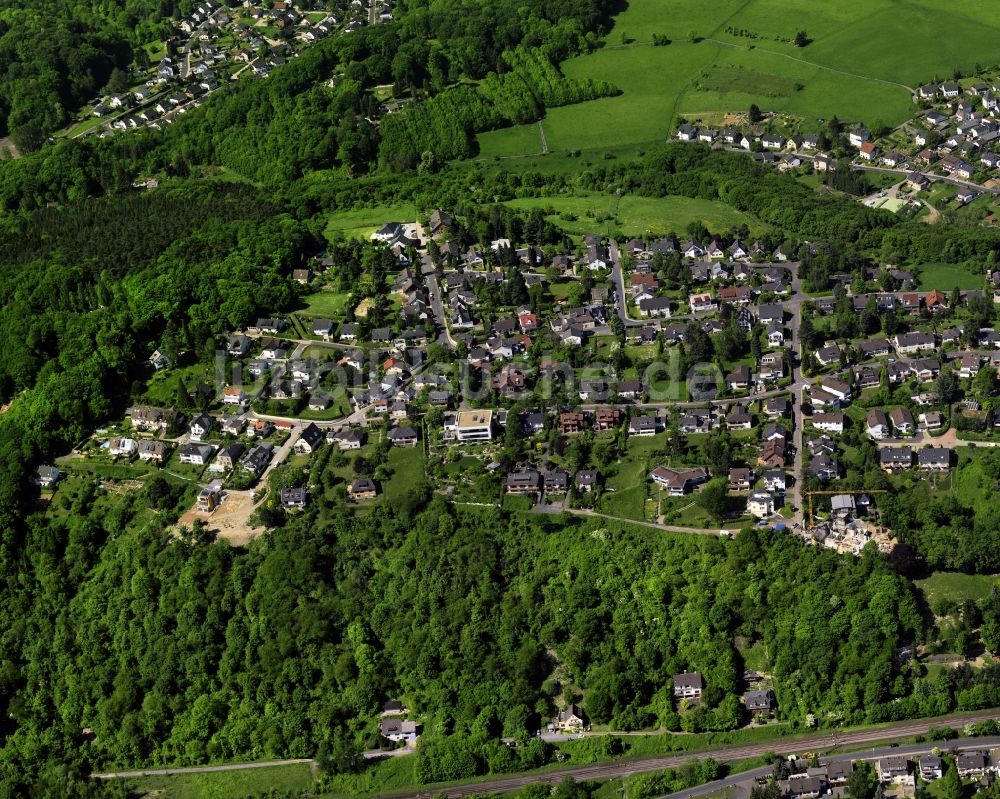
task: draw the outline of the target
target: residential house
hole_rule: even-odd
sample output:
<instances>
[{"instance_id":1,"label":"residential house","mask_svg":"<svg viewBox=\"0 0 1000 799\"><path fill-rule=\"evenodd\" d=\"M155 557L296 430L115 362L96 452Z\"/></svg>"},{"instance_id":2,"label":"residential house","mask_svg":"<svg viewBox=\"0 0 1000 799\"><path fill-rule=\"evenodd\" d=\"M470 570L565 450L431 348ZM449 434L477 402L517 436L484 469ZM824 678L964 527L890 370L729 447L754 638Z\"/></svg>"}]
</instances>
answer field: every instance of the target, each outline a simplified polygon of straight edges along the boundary
<instances>
[{"instance_id":1,"label":"residential house","mask_svg":"<svg viewBox=\"0 0 1000 799\"><path fill-rule=\"evenodd\" d=\"M758 380L762 382L772 382L784 378L784 359L783 352L778 352L761 354L758 364Z\"/></svg>"},{"instance_id":2,"label":"residential house","mask_svg":"<svg viewBox=\"0 0 1000 799\"><path fill-rule=\"evenodd\" d=\"M305 508L308 502L308 490L304 487L293 487L291 488L282 488L279 493L279 500L282 508L286 510L300 510Z\"/></svg>"},{"instance_id":3,"label":"residential house","mask_svg":"<svg viewBox=\"0 0 1000 799\"><path fill-rule=\"evenodd\" d=\"M577 411L568 411L559 413L558 428L561 435L571 435L582 432L587 427L585 413Z\"/></svg>"},{"instance_id":4,"label":"residential house","mask_svg":"<svg viewBox=\"0 0 1000 799\"><path fill-rule=\"evenodd\" d=\"M772 397L764 400L763 411L764 415L770 418L777 418L787 416L789 409L789 403L787 399L783 397Z\"/></svg>"},{"instance_id":5,"label":"residential house","mask_svg":"<svg viewBox=\"0 0 1000 799\"><path fill-rule=\"evenodd\" d=\"M455 417L455 428L454 433L456 440L463 443L470 442L479 442L492 440L493 434L493 410L487 410L462 411L457 413Z\"/></svg>"},{"instance_id":6,"label":"residential house","mask_svg":"<svg viewBox=\"0 0 1000 799\"><path fill-rule=\"evenodd\" d=\"M751 515L757 518L767 518L773 515L775 510L774 503L774 497L770 492L764 491L755 491L749 495L747 503L747 512Z\"/></svg>"},{"instance_id":7,"label":"residential house","mask_svg":"<svg viewBox=\"0 0 1000 799\"><path fill-rule=\"evenodd\" d=\"M209 471L218 473L228 471L234 468L245 451L244 445L238 442L234 442L220 449L212 463L209 467Z\"/></svg>"},{"instance_id":8,"label":"residential house","mask_svg":"<svg viewBox=\"0 0 1000 799\"><path fill-rule=\"evenodd\" d=\"M207 444L188 444L181 447L179 454L179 463L202 466L207 464L211 458L215 450L214 446Z\"/></svg>"},{"instance_id":9,"label":"residential house","mask_svg":"<svg viewBox=\"0 0 1000 799\"><path fill-rule=\"evenodd\" d=\"M240 462L240 466L244 470L252 473L258 475L265 469L272 456L273 447L270 443L262 442L255 445L245 454Z\"/></svg>"},{"instance_id":10,"label":"residential house","mask_svg":"<svg viewBox=\"0 0 1000 799\"><path fill-rule=\"evenodd\" d=\"M843 381L832 377L824 377L821 381L820 385L823 390L835 396L842 402L849 400L851 396L851 387Z\"/></svg>"},{"instance_id":11,"label":"residential house","mask_svg":"<svg viewBox=\"0 0 1000 799\"><path fill-rule=\"evenodd\" d=\"M843 412L828 412L826 413L816 413L810 419L814 427L825 432L839 434L843 433L845 416Z\"/></svg>"},{"instance_id":12,"label":"residential house","mask_svg":"<svg viewBox=\"0 0 1000 799\"><path fill-rule=\"evenodd\" d=\"M166 442L143 439L138 441L136 450L141 461L152 462L161 464L165 461L167 447Z\"/></svg>"},{"instance_id":13,"label":"residential house","mask_svg":"<svg viewBox=\"0 0 1000 799\"><path fill-rule=\"evenodd\" d=\"M377 482L370 478L357 478L351 481L347 492L350 499L357 501L373 499L377 496L378 490L378 486Z\"/></svg>"},{"instance_id":14,"label":"residential house","mask_svg":"<svg viewBox=\"0 0 1000 799\"><path fill-rule=\"evenodd\" d=\"M788 446L785 438L774 438L765 441L758 455L758 464L762 466L768 466L776 468L780 468L784 467L788 456Z\"/></svg>"},{"instance_id":15,"label":"residential house","mask_svg":"<svg viewBox=\"0 0 1000 799\"><path fill-rule=\"evenodd\" d=\"M784 471L779 469L770 469L764 471L762 477L766 491L783 493L786 488L786 475Z\"/></svg>"},{"instance_id":16,"label":"residential house","mask_svg":"<svg viewBox=\"0 0 1000 799\"><path fill-rule=\"evenodd\" d=\"M960 752L956 758L955 765L958 775L961 779L978 778L985 775L989 767L988 759L982 752Z\"/></svg>"},{"instance_id":17,"label":"residential house","mask_svg":"<svg viewBox=\"0 0 1000 799\"><path fill-rule=\"evenodd\" d=\"M132 409L130 413L130 420L133 427L137 430L147 432L154 432L160 430L166 430L169 425L167 414L155 408L139 406Z\"/></svg>"},{"instance_id":18,"label":"residential house","mask_svg":"<svg viewBox=\"0 0 1000 799\"><path fill-rule=\"evenodd\" d=\"M552 721L549 726L553 732L562 732L567 733L582 732L587 726L587 718L583 710L578 706L574 704L570 704L567 708L559 711Z\"/></svg>"},{"instance_id":19,"label":"residential house","mask_svg":"<svg viewBox=\"0 0 1000 799\"><path fill-rule=\"evenodd\" d=\"M738 405L725 416L726 425L728 430L749 430L752 426L752 418L749 412L741 406Z\"/></svg>"},{"instance_id":20,"label":"residential house","mask_svg":"<svg viewBox=\"0 0 1000 799\"><path fill-rule=\"evenodd\" d=\"M298 439L294 445L295 452L301 454L309 454L315 452L324 441L324 434L315 423L309 423L302 431Z\"/></svg>"},{"instance_id":21,"label":"residential house","mask_svg":"<svg viewBox=\"0 0 1000 799\"><path fill-rule=\"evenodd\" d=\"M416 430L408 426L402 426L391 429L387 434L387 438L392 445L411 447L417 445L418 437Z\"/></svg>"},{"instance_id":22,"label":"residential house","mask_svg":"<svg viewBox=\"0 0 1000 799\"><path fill-rule=\"evenodd\" d=\"M718 309L718 305L711 295L712 294L702 293L700 294L692 294L689 298L689 306L692 313L697 313L715 311Z\"/></svg>"},{"instance_id":23,"label":"residential house","mask_svg":"<svg viewBox=\"0 0 1000 799\"><path fill-rule=\"evenodd\" d=\"M839 469L836 461L830 455L824 454L814 455L810 461L809 472L823 482L835 479L839 476Z\"/></svg>"},{"instance_id":24,"label":"residential house","mask_svg":"<svg viewBox=\"0 0 1000 799\"><path fill-rule=\"evenodd\" d=\"M774 705L774 696L772 691L768 689L762 690L754 690L745 692L743 698L743 704L748 711L753 714L769 714Z\"/></svg>"},{"instance_id":25,"label":"residential house","mask_svg":"<svg viewBox=\"0 0 1000 799\"><path fill-rule=\"evenodd\" d=\"M697 672L685 672L673 676L673 691L675 698L688 699L700 699L704 686L702 675Z\"/></svg>"},{"instance_id":26,"label":"residential house","mask_svg":"<svg viewBox=\"0 0 1000 799\"><path fill-rule=\"evenodd\" d=\"M921 779L928 782L940 778L943 774L943 762L940 756L932 754L926 754L919 757L917 763L918 769Z\"/></svg>"},{"instance_id":27,"label":"residential house","mask_svg":"<svg viewBox=\"0 0 1000 799\"><path fill-rule=\"evenodd\" d=\"M418 737L418 726L417 722L398 718L385 718L380 721L379 730L381 736L393 742L409 741L415 741Z\"/></svg>"},{"instance_id":28,"label":"residential house","mask_svg":"<svg viewBox=\"0 0 1000 799\"><path fill-rule=\"evenodd\" d=\"M894 432L898 435L911 435L914 431L914 422L913 417L908 409L899 407L892 410L889 414L889 419L892 424Z\"/></svg>"},{"instance_id":29,"label":"residential house","mask_svg":"<svg viewBox=\"0 0 1000 799\"><path fill-rule=\"evenodd\" d=\"M136 452L137 445L135 440L130 438L111 438L108 442L108 454L113 457L121 457L119 456L129 457Z\"/></svg>"},{"instance_id":30,"label":"residential house","mask_svg":"<svg viewBox=\"0 0 1000 799\"><path fill-rule=\"evenodd\" d=\"M628 430L629 436L645 437L655 435L657 431L657 418L653 415L642 415L632 417L629 422L629 426Z\"/></svg>"},{"instance_id":31,"label":"residential house","mask_svg":"<svg viewBox=\"0 0 1000 799\"><path fill-rule=\"evenodd\" d=\"M600 476L598 471L594 469L578 470L575 476L575 484L578 490L582 492L591 492L599 483Z\"/></svg>"},{"instance_id":32,"label":"residential house","mask_svg":"<svg viewBox=\"0 0 1000 799\"><path fill-rule=\"evenodd\" d=\"M918 468L924 471L949 471L951 463L951 450L944 447L926 447L917 451Z\"/></svg>"},{"instance_id":33,"label":"residential house","mask_svg":"<svg viewBox=\"0 0 1000 799\"><path fill-rule=\"evenodd\" d=\"M332 432L327 434L327 441L332 444L336 444L340 450L344 451L351 450L358 450L363 446L366 435L365 431L353 429L346 429L334 433Z\"/></svg>"},{"instance_id":34,"label":"residential house","mask_svg":"<svg viewBox=\"0 0 1000 799\"><path fill-rule=\"evenodd\" d=\"M216 508L222 502L223 494L223 485L221 480L213 480L205 487L201 489L197 498L197 510L201 512L210 512Z\"/></svg>"},{"instance_id":35,"label":"residential house","mask_svg":"<svg viewBox=\"0 0 1000 799\"><path fill-rule=\"evenodd\" d=\"M61 474L60 470L55 466L46 464L38 466L35 470L32 477L34 483L41 487L47 488L53 486L58 480Z\"/></svg>"},{"instance_id":36,"label":"residential house","mask_svg":"<svg viewBox=\"0 0 1000 799\"><path fill-rule=\"evenodd\" d=\"M911 447L907 446L900 447L890 447L879 450L879 463L881 468L885 471L891 473L897 471L906 470L912 467L913 453Z\"/></svg>"},{"instance_id":37,"label":"residential house","mask_svg":"<svg viewBox=\"0 0 1000 799\"><path fill-rule=\"evenodd\" d=\"M706 470L700 467L684 469L676 469L665 467L656 467L650 474L650 478L659 485L667 489L670 495L681 496L696 486L708 480L708 474Z\"/></svg>"},{"instance_id":38,"label":"residential house","mask_svg":"<svg viewBox=\"0 0 1000 799\"><path fill-rule=\"evenodd\" d=\"M508 474L505 483L505 489L508 494L534 494L541 492L542 481L542 477L540 473L533 469L523 469Z\"/></svg>"},{"instance_id":39,"label":"residential house","mask_svg":"<svg viewBox=\"0 0 1000 799\"><path fill-rule=\"evenodd\" d=\"M870 409L866 416L866 430L868 435L872 438L877 440L887 438L889 435L890 431L888 418L884 411L877 409Z\"/></svg>"},{"instance_id":40,"label":"residential house","mask_svg":"<svg viewBox=\"0 0 1000 799\"><path fill-rule=\"evenodd\" d=\"M749 491L753 482L753 474L752 470L746 467L734 467L729 470L728 481L728 487L730 491Z\"/></svg>"},{"instance_id":41,"label":"residential house","mask_svg":"<svg viewBox=\"0 0 1000 799\"><path fill-rule=\"evenodd\" d=\"M593 427L595 431L609 430L618 427L621 421L621 411L615 408L599 408L594 413L594 418Z\"/></svg>"},{"instance_id":42,"label":"residential house","mask_svg":"<svg viewBox=\"0 0 1000 799\"><path fill-rule=\"evenodd\" d=\"M727 388L732 391L744 390L749 388L751 377L750 368L744 364L738 364L733 369L725 378Z\"/></svg>"},{"instance_id":43,"label":"residential house","mask_svg":"<svg viewBox=\"0 0 1000 799\"><path fill-rule=\"evenodd\" d=\"M193 419L190 426L190 441L199 442L203 440L211 430L213 425L213 421L212 417L206 414L200 414Z\"/></svg>"}]
</instances>

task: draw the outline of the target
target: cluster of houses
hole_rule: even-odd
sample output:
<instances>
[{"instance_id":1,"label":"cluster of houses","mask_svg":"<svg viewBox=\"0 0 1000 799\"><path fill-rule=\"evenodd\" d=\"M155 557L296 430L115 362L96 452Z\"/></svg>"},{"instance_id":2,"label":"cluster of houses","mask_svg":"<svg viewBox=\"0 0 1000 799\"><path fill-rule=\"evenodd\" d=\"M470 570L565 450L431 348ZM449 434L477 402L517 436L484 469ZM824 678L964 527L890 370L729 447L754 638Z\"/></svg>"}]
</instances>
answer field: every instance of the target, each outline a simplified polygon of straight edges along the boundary
<instances>
[{"instance_id":1,"label":"cluster of houses","mask_svg":"<svg viewBox=\"0 0 1000 799\"><path fill-rule=\"evenodd\" d=\"M338 32L349 32L369 24L369 3L356 0L329 4L323 12L311 4L307 7L289 0L247 0L237 9L213 0L205 0L195 6L188 15L179 20L174 35L168 39L168 50L158 64L150 68L147 80L127 92L104 97L93 105L92 113L97 118L115 117L105 128L122 131L146 127L159 129L180 114L204 101L205 97L244 72L263 78L294 55L293 43L302 46ZM375 21L392 19L392 0L383 0L376 8Z\"/></svg>"},{"instance_id":2,"label":"cluster of houses","mask_svg":"<svg viewBox=\"0 0 1000 799\"><path fill-rule=\"evenodd\" d=\"M842 796L847 782L855 768L855 762L845 757L830 760L824 764L808 766L803 770L795 772L777 782L780 795L785 799L818 799L823 796ZM912 791L918 778L924 782L932 782L943 777L946 766L940 755L929 753L915 756L895 755L876 759L874 765L877 779L884 790ZM973 750L956 753L954 767L962 781L992 782L1000 771L1000 754L996 751Z\"/></svg>"},{"instance_id":3,"label":"cluster of houses","mask_svg":"<svg viewBox=\"0 0 1000 799\"><path fill-rule=\"evenodd\" d=\"M895 132L885 140L879 140L863 125L857 125L848 131L847 138L851 147L856 149L858 163L875 165L905 174L908 185L915 190L925 190L931 181L927 173L956 178L968 183L979 184L1000 176L1000 79L978 81L963 89L956 81L926 84L917 88L917 97L925 107L915 119L898 129L906 137L903 141ZM681 141L697 141L751 152L758 161L784 170L810 163L817 172L824 172L836 168L837 160L820 151L820 135L814 134L785 136L779 133L765 133L760 136L731 127L719 129L684 123L677 128L676 137ZM956 198L960 204L968 203L983 193L975 185L959 186Z\"/></svg>"},{"instance_id":4,"label":"cluster of houses","mask_svg":"<svg viewBox=\"0 0 1000 799\"><path fill-rule=\"evenodd\" d=\"M748 687L742 697L742 704L749 715L758 721L764 720L772 715L777 706L773 691L765 685L762 676L751 670L744 670L743 681ZM705 686L703 676L698 672L683 672L672 676L673 694L675 702L692 706L700 703Z\"/></svg>"}]
</instances>

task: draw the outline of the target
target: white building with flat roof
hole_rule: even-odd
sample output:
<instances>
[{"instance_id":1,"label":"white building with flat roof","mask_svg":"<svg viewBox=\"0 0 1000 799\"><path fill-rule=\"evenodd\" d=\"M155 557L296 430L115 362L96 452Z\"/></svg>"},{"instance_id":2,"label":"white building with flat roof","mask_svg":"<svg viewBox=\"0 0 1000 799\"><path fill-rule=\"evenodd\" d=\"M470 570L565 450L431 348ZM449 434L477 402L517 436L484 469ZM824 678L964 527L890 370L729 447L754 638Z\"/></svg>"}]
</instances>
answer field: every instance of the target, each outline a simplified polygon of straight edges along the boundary
<instances>
[{"instance_id":1,"label":"white building with flat roof","mask_svg":"<svg viewBox=\"0 0 1000 799\"><path fill-rule=\"evenodd\" d=\"M492 440L493 434L493 410L475 410L473 411L461 411L457 414L455 424L455 438L461 442L478 442Z\"/></svg>"}]
</instances>

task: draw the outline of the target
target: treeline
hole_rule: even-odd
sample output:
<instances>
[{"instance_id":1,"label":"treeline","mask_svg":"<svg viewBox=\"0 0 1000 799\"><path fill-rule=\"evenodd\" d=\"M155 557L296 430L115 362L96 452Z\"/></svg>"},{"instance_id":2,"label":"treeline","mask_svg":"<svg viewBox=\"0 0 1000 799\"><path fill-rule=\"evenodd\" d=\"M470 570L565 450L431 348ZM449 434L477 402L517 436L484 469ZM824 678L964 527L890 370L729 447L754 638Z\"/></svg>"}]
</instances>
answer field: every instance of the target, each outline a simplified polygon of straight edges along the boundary
<instances>
[{"instance_id":1,"label":"treeline","mask_svg":"<svg viewBox=\"0 0 1000 799\"><path fill-rule=\"evenodd\" d=\"M379 151L380 163L396 170L412 168L419 163L423 154L430 152L438 162L474 155L474 134L509 124L521 124L537 120L543 115L545 108L574 103L614 94L617 90L606 82L572 80L563 76L542 52L521 47L502 54L509 71L490 73L478 86L460 85L384 118L380 126L381 140Z\"/></svg>"}]
</instances>

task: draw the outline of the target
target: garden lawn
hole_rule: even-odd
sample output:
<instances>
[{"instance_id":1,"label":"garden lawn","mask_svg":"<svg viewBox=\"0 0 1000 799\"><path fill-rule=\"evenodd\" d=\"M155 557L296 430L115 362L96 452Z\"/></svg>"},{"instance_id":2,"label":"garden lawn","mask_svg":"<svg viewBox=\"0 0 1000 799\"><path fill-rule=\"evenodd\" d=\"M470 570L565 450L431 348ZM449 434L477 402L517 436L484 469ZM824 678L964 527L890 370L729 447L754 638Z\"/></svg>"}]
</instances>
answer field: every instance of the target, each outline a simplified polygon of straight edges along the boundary
<instances>
[{"instance_id":1,"label":"garden lawn","mask_svg":"<svg viewBox=\"0 0 1000 799\"><path fill-rule=\"evenodd\" d=\"M416 219L418 212L414 205L408 203L391 206L376 206L368 208L340 211L331 214L324 231L326 238L331 241L337 234L350 238L367 238L385 223L392 221L408 222Z\"/></svg>"},{"instance_id":2,"label":"garden lawn","mask_svg":"<svg viewBox=\"0 0 1000 799\"><path fill-rule=\"evenodd\" d=\"M305 316L335 319L343 319L351 294L347 292L338 292L325 289L305 297L306 306L300 313ZM311 333L311 326L307 332Z\"/></svg>"},{"instance_id":3,"label":"garden lawn","mask_svg":"<svg viewBox=\"0 0 1000 799\"><path fill-rule=\"evenodd\" d=\"M412 488L424 479L425 469L423 444L421 440L415 447L392 447L389 453L388 464L392 471L392 477L384 483L383 490L386 503L395 504Z\"/></svg>"},{"instance_id":4,"label":"garden lawn","mask_svg":"<svg viewBox=\"0 0 1000 799\"><path fill-rule=\"evenodd\" d=\"M937 289L946 293L957 287L961 290L983 289L985 279L983 275L973 272L970 267L964 264L932 263L918 266L918 277L920 288L926 290Z\"/></svg>"}]
</instances>

